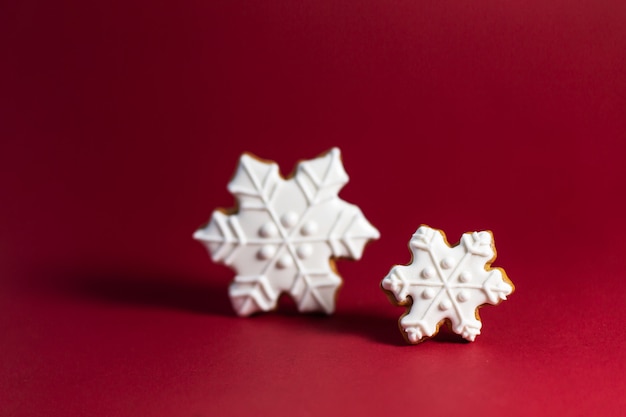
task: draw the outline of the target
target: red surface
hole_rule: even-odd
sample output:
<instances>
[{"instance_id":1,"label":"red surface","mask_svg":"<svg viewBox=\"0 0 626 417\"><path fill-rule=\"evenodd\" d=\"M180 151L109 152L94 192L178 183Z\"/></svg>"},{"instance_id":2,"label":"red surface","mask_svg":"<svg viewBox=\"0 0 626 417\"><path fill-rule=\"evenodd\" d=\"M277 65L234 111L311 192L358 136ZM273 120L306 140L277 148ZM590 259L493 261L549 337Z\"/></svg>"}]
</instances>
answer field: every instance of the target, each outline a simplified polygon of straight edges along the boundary
<instances>
[{"instance_id":1,"label":"red surface","mask_svg":"<svg viewBox=\"0 0 626 417\"><path fill-rule=\"evenodd\" d=\"M309 1L213 2L93 1L42 2L23 0L0 4L0 139L0 416L154 416L509 415L623 415L626 387L626 230L624 193L626 181L626 8L621 1ZM383 236L367 248L362 261L337 264L345 280L334 317L297 316L287 301L280 312L246 319L235 318L226 295L232 271L214 263L190 234L219 206L233 205L225 187L243 150L277 161L287 174L298 160L313 157L335 145L341 148L350 181L340 196L358 205ZM481 310L484 333L469 345L449 335L415 346L406 346L395 324L403 309L390 305L378 285L392 265L409 262L408 239L421 223L444 229L452 242L467 230L492 229L499 255L494 265L504 267L518 289L506 303Z\"/></svg>"}]
</instances>

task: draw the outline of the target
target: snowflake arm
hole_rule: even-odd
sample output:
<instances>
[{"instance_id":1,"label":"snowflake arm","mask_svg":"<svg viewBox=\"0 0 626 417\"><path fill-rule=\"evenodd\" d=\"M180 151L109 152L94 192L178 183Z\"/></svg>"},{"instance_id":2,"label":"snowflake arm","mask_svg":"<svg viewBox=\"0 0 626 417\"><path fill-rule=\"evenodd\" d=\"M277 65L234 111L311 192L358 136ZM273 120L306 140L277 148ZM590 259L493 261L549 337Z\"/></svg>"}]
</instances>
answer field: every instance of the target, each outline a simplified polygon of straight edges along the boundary
<instances>
[{"instance_id":1,"label":"snowflake arm","mask_svg":"<svg viewBox=\"0 0 626 417\"><path fill-rule=\"evenodd\" d=\"M194 238L202 242L212 256L213 261L223 263L235 270L237 274L229 292L234 309L241 316L274 309L281 293L287 293L293 297L300 312L320 311L330 314L334 311L336 294L342 279L331 266L331 260L339 258L359 259L367 243L379 237L379 233L366 219L359 208L340 199L336 194L348 181L338 148L333 148L321 157L299 163L293 178L283 179L275 163L258 159L248 154L241 155L237 171L227 187L237 200L237 211L215 210L209 223L194 234Z\"/></svg>"},{"instance_id":2,"label":"snowflake arm","mask_svg":"<svg viewBox=\"0 0 626 417\"><path fill-rule=\"evenodd\" d=\"M309 203L312 207L320 202L335 198L342 187L347 183L349 179L341 161L340 152L338 148L334 148L320 157L315 159L301 162L298 166L296 173L295 180Z\"/></svg>"},{"instance_id":3,"label":"snowflake arm","mask_svg":"<svg viewBox=\"0 0 626 417\"><path fill-rule=\"evenodd\" d=\"M277 164L273 163L265 163L248 154L244 154L240 159L239 166L234 177L228 185L228 190L236 196L240 209L255 210L265 210L272 198L281 180Z\"/></svg>"},{"instance_id":4,"label":"snowflake arm","mask_svg":"<svg viewBox=\"0 0 626 417\"><path fill-rule=\"evenodd\" d=\"M403 330L405 338L411 343L417 343L435 335L443 322L450 322L453 331L472 342L480 332L482 324L478 318L477 308L485 304L497 304L513 292L514 287L501 268L490 269L489 265L495 258L495 248L491 232L476 232L464 234L459 245L453 247L449 246L442 231L425 226L421 226L412 237L409 245L413 255L413 260L409 265L395 266L383 280L381 286L395 305L408 305L408 312L400 320L400 326Z\"/></svg>"}]
</instances>

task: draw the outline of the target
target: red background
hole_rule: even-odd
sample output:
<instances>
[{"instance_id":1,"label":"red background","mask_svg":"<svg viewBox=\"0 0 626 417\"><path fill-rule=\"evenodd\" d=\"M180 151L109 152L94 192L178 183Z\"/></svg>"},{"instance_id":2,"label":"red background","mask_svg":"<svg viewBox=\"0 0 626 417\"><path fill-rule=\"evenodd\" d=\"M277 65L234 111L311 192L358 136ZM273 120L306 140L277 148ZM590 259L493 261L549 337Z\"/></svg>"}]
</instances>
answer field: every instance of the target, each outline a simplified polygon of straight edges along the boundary
<instances>
[{"instance_id":1,"label":"red background","mask_svg":"<svg viewBox=\"0 0 626 417\"><path fill-rule=\"evenodd\" d=\"M83 415L87 416L392 415L622 415L626 400L626 242L626 200L626 7L622 1L203 1L21 1L0 3L0 220L0 416ZM244 150L278 162L286 175L299 160L313 157L338 145L351 181L339 195L360 207L383 236L367 248L361 261L338 263L344 282L334 317L298 316L287 301L279 312L243 319L234 316L226 292L233 271L211 262L204 248L190 236L217 208L234 205L226 186ZM482 308L483 332L472 345L447 334L417 346L405 345L396 323L403 310L390 305L378 285L392 265L409 262L408 239L421 223L445 230L452 243L465 231L492 229L499 254L494 266L504 267L518 290L502 305Z\"/></svg>"}]
</instances>

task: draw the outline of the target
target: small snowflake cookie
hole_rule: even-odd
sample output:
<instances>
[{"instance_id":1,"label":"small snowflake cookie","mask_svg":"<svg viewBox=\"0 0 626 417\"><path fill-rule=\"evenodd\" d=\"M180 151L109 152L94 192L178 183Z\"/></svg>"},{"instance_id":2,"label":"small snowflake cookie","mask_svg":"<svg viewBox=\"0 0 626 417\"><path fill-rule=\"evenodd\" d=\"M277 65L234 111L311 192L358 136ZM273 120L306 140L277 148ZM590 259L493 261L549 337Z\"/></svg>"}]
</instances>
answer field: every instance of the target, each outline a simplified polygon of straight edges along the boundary
<instances>
[{"instance_id":1,"label":"small snowflake cookie","mask_svg":"<svg viewBox=\"0 0 626 417\"><path fill-rule=\"evenodd\" d=\"M457 246L450 247L443 232L426 226L420 226L409 243L413 258L409 265L393 267L389 273L382 281L382 288L394 305L407 306L407 313L401 317L399 324L405 338L410 343L419 343L435 335L443 323L448 323L453 331L469 341L474 341L482 326L478 312L478 308L485 304L496 305L514 291L514 286L502 268L489 268L496 256L492 233L488 231L465 233Z\"/></svg>"},{"instance_id":2,"label":"small snowflake cookie","mask_svg":"<svg viewBox=\"0 0 626 417\"><path fill-rule=\"evenodd\" d=\"M287 179L281 177L276 163L262 160L248 154L242 155L236 172L227 189L237 198L237 210L215 210L208 224L195 232L194 237L205 245L214 261L228 265L237 273L229 289L232 305L239 316L247 316L260 311L268 311L275 308L280 294L287 293L294 299L300 312L323 312L331 315L335 308L335 296L342 282L333 262L339 258L360 259L366 243L379 237L379 232L366 219L359 208L340 199L337 194L348 181L338 149L334 148L317 158L299 163L294 175Z\"/></svg>"}]
</instances>

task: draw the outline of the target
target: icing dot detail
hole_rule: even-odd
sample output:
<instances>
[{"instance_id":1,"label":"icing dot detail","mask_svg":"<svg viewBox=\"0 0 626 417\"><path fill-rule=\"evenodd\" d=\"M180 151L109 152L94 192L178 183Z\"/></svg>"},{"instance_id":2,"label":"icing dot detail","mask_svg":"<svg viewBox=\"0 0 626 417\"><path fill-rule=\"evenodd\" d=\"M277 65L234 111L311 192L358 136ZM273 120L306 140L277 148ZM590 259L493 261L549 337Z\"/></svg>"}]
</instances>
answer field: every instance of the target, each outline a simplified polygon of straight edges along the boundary
<instances>
[{"instance_id":1,"label":"icing dot detail","mask_svg":"<svg viewBox=\"0 0 626 417\"><path fill-rule=\"evenodd\" d=\"M427 289L424 289L421 295L423 299L431 299L433 298L435 294L433 289L429 288L425 288Z\"/></svg>"},{"instance_id":2,"label":"icing dot detail","mask_svg":"<svg viewBox=\"0 0 626 417\"><path fill-rule=\"evenodd\" d=\"M263 245L259 250L257 253L257 257L262 260L266 260L272 258L276 252L276 247L272 245Z\"/></svg>"},{"instance_id":3,"label":"icing dot detail","mask_svg":"<svg viewBox=\"0 0 626 417\"><path fill-rule=\"evenodd\" d=\"M435 277L435 272L434 268L430 267L426 267L428 268L423 269L421 273L421 277L424 279L428 279L433 277L434 275Z\"/></svg>"},{"instance_id":4,"label":"icing dot detail","mask_svg":"<svg viewBox=\"0 0 626 417\"><path fill-rule=\"evenodd\" d=\"M284 269L289 267L293 265L293 260L290 254L284 254L278 259L276 264L279 269Z\"/></svg>"},{"instance_id":5,"label":"icing dot detail","mask_svg":"<svg viewBox=\"0 0 626 417\"><path fill-rule=\"evenodd\" d=\"M451 303L449 299L445 299L440 302L438 307L441 311L445 311L451 308Z\"/></svg>"},{"instance_id":6,"label":"icing dot detail","mask_svg":"<svg viewBox=\"0 0 626 417\"><path fill-rule=\"evenodd\" d=\"M270 222L268 222L261 226L258 231L259 236L266 238L276 237L278 234L278 230L275 224Z\"/></svg>"},{"instance_id":7,"label":"icing dot detail","mask_svg":"<svg viewBox=\"0 0 626 417\"><path fill-rule=\"evenodd\" d=\"M465 290L461 290L457 295L457 297L456 297L459 302L464 302L468 300L469 298L469 293Z\"/></svg>"},{"instance_id":8,"label":"icing dot detail","mask_svg":"<svg viewBox=\"0 0 626 417\"><path fill-rule=\"evenodd\" d=\"M462 271L457 279L461 282L465 283L470 281L472 277L472 274L468 271Z\"/></svg>"},{"instance_id":9,"label":"icing dot detail","mask_svg":"<svg viewBox=\"0 0 626 417\"><path fill-rule=\"evenodd\" d=\"M287 212L281 216L280 221L283 226L287 228L293 227L298 221L298 217L296 213L292 211Z\"/></svg>"},{"instance_id":10,"label":"icing dot detail","mask_svg":"<svg viewBox=\"0 0 626 417\"><path fill-rule=\"evenodd\" d=\"M309 244L302 244L296 248L296 252L297 256L301 259L305 259L311 256L313 252L313 246Z\"/></svg>"},{"instance_id":11,"label":"icing dot detail","mask_svg":"<svg viewBox=\"0 0 626 417\"><path fill-rule=\"evenodd\" d=\"M308 221L302 226L301 231L300 231L302 235L307 236L315 235L316 234L318 230L318 226L316 222L312 221Z\"/></svg>"},{"instance_id":12,"label":"icing dot detail","mask_svg":"<svg viewBox=\"0 0 626 417\"><path fill-rule=\"evenodd\" d=\"M455 264L454 260L452 258L446 257L440 263L441 267L444 269L448 269L452 268Z\"/></svg>"}]
</instances>

